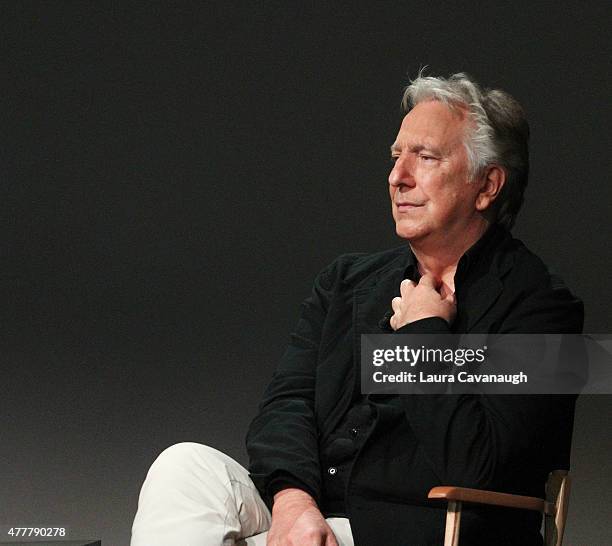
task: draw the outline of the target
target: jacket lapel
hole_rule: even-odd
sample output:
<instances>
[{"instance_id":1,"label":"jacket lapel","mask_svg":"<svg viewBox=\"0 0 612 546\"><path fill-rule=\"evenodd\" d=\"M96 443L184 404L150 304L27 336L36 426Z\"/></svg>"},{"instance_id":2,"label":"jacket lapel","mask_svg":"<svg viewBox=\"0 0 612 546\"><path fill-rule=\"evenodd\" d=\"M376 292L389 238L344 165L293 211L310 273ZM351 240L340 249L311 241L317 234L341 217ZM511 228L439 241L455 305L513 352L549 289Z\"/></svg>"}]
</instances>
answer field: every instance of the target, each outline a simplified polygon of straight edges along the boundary
<instances>
[{"instance_id":1,"label":"jacket lapel","mask_svg":"<svg viewBox=\"0 0 612 546\"><path fill-rule=\"evenodd\" d=\"M391 300L400 295L400 283L405 277L405 273L408 266L414 263L414 257L408 249L406 255L397 260L393 265L377 275L374 281L365 286L357 287L354 291L354 321L355 329L354 333L356 341L360 343L360 335L367 333L371 334L390 333L389 329L385 328L382 323L392 315Z\"/></svg>"},{"instance_id":2,"label":"jacket lapel","mask_svg":"<svg viewBox=\"0 0 612 546\"><path fill-rule=\"evenodd\" d=\"M400 295L400 283L405 277L405 273L409 265L415 263L413 254L407 249L406 254L393 265L377 275L373 283L355 289L353 300L354 309L353 322L354 326L353 341L353 366L354 372L353 397L359 397L361 393L361 334L388 334L392 332L388 325L388 321L392 314L391 300Z\"/></svg>"},{"instance_id":3,"label":"jacket lapel","mask_svg":"<svg viewBox=\"0 0 612 546\"><path fill-rule=\"evenodd\" d=\"M473 331L481 320L486 316L497 301L504 290L503 279L511 269L514 260L509 253L503 253L504 242L502 240L491 254L486 255L469 275L472 280L465 286L459 286L458 302L459 310L464 316L463 320L454 325L454 330L458 333L469 333ZM505 242L511 242L510 235L506 235Z\"/></svg>"},{"instance_id":4,"label":"jacket lapel","mask_svg":"<svg viewBox=\"0 0 612 546\"><path fill-rule=\"evenodd\" d=\"M503 285L498 276L491 273L487 273L471 284L467 292L461 295L458 304L460 307L460 312L464 314L465 318L462 322L466 331L457 333L469 333L487 313L498 299L503 290Z\"/></svg>"},{"instance_id":5,"label":"jacket lapel","mask_svg":"<svg viewBox=\"0 0 612 546\"><path fill-rule=\"evenodd\" d=\"M347 388L343 391L340 399L335 407L326 420L324 430L332 431L353 402L361 396L361 377L360 373L361 337L362 333L379 334L391 332L381 326L382 320L391 309L391 299L399 294L399 287L407 267L415 260L408 248L406 254L402 255L387 266L384 271L367 279L353 290L352 305L352 331L353 349L352 376L348 376Z\"/></svg>"}]
</instances>

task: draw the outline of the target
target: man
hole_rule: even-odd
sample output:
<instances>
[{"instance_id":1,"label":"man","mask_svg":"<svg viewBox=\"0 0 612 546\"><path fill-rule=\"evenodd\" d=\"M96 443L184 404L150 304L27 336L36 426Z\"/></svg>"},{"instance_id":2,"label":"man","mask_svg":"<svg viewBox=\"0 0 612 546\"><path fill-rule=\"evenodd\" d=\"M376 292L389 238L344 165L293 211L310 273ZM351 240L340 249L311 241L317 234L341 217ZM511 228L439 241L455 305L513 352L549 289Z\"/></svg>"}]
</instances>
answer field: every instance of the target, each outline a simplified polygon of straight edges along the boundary
<instances>
[{"instance_id":1,"label":"man","mask_svg":"<svg viewBox=\"0 0 612 546\"><path fill-rule=\"evenodd\" d=\"M359 338L364 333L574 333L582 331L583 306L544 265L508 232L521 206L528 173L528 125L521 107L506 92L482 89L462 73L448 78L418 77L406 90L403 103L407 111L391 150L394 165L389 177L389 190L397 234L408 242L400 248L371 255L343 255L318 275L287 350L267 390L247 437L251 474L225 456L204 446L188 444L168 449L153 465L143 486L131 544L232 544L234 540L270 530L246 543L275 545L442 545L446 508L427 500L427 491L437 485L454 485L541 496L548 471L568 466L575 396L400 395L361 395L359 380ZM464 511L461 534L461 545L542 545L539 516L525 511L474 507ZM182 529L181 540L162 541L172 527Z\"/></svg>"}]
</instances>

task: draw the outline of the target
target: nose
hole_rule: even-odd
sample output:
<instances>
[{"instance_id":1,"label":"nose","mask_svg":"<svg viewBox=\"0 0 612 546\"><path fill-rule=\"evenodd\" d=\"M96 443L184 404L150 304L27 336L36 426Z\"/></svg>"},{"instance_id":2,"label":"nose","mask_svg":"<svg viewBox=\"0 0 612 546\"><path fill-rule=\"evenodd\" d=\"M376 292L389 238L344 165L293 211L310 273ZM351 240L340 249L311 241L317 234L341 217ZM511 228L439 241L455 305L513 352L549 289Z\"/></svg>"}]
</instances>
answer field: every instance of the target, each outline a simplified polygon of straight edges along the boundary
<instances>
[{"instance_id":1,"label":"nose","mask_svg":"<svg viewBox=\"0 0 612 546\"><path fill-rule=\"evenodd\" d=\"M396 187L402 185L414 186L415 184L413 174L413 166L411 162L410 154L401 154L396 160L392 169L389 175L389 185Z\"/></svg>"}]
</instances>

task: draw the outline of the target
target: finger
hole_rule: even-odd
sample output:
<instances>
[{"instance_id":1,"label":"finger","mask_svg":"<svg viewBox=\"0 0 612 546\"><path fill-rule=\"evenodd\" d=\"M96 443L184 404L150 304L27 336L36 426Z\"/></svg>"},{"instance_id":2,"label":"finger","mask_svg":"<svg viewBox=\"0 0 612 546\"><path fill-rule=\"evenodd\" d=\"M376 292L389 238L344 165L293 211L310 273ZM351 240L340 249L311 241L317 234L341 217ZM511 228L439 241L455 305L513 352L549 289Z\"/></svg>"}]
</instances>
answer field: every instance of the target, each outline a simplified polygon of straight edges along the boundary
<instances>
[{"instance_id":1,"label":"finger","mask_svg":"<svg viewBox=\"0 0 612 546\"><path fill-rule=\"evenodd\" d=\"M395 313L398 313L401 307L402 299L401 297L395 297L394 299L393 297L391 304L392 308Z\"/></svg>"},{"instance_id":2,"label":"finger","mask_svg":"<svg viewBox=\"0 0 612 546\"><path fill-rule=\"evenodd\" d=\"M330 531L324 544L324 546L339 546L336 538L332 531Z\"/></svg>"},{"instance_id":3,"label":"finger","mask_svg":"<svg viewBox=\"0 0 612 546\"><path fill-rule=\"evenodd\" d=\"M338 546L338 542L333 531L329 525L330 524L327 525L328 529L328 530L325 535L325 540L321 542L322 546Z\"/></svg>"},{"instance_id":4,"label":"finger","mask_svg":"<svg viewBox=\"0 0 612 546\"><path fill-rule=\"evenodd\" d=\"M415 282L409 279L403 279L400 285L400 292L402 296L402 297L406 297L410 292L410 290L414 288L417 284Z\"/></svg>"},{"instance_id":5,"label":"finger","mask_svg":"<svg viewBox=\"0 0 612 546\"><path fill-rule=\"evenodd\" d=\"M389 323L392 329L395 330L396 330L396 315L393 315L390 320Z\"/></svg>"},{"instance_id":6,"label":"finger","mask_svg":"<svg viewBox=\"0 0 612 546\"><path fill-rule=\"evenodd\" d=\"M440 285L440 281L433 276L432 274L428 273L427 273L420 278L419 282L419 286L424 286L437 290L438 286Z\"/></svg>"}]
</instances>

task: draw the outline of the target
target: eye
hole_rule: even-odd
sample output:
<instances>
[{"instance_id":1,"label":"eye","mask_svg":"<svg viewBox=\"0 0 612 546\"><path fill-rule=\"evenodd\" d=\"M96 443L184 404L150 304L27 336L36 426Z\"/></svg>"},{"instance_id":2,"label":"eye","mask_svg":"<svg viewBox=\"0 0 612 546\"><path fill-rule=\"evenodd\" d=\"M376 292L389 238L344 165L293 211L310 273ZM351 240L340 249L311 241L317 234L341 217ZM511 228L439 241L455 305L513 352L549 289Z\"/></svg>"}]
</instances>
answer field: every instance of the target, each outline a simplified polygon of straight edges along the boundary
<instances>
[{"instance_id":1,"label":"eye","mask_svg":"<svg viewBox=\"0 0 612 546\"><path fill-rule=\"evenodd\" d=\"M398 156L391 156L390 159L391 163L395 164L398 158Z\"/></svg>"},{"instance_id":2,"label":"eye","mask_svg":"<svg viewBox=\"0 0 612 546\"><path fill-rule=\"evenodd\" d=\"M427 162L432 162L437 160L437 158L428 154L419 154L419 157L422 161Z\"/></svg>"}]
</instances>

